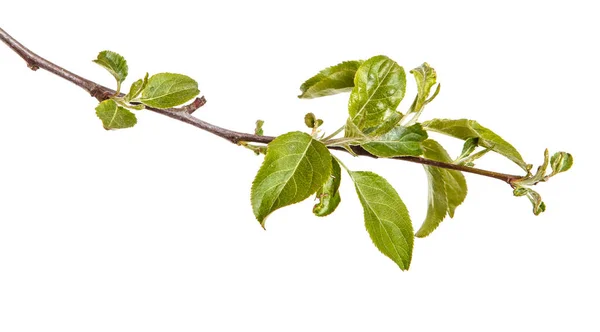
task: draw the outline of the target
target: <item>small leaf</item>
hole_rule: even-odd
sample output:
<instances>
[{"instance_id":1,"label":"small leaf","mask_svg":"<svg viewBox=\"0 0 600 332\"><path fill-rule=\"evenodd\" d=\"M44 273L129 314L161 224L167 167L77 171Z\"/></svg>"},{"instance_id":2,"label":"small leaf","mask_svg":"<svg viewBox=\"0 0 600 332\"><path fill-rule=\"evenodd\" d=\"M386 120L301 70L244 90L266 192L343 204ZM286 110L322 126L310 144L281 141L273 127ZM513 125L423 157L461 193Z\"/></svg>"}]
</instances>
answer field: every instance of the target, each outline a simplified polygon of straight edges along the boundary
<instances>
[{"instance_id":1,"label":"small leaf","mask_svg":"<svg viewBox=\"0 0 600 332\"><path fill-rule=\"evenodd\" d=\"M478 146L479 137L473 137L466 140L465 140L462 151L457 160L460 160L466 158L473 153Z\"/></svg>"},{"instance_id":2,"label":"small leaf","mask_svg":"<svg viewBox=\"0 0 600 332\"><path fill-rule=\"evenodd\" d=\"M131 85L129 93L124 97L125 102L129 103L132 100L139 96L148 84L148 74L147 72L144 78L145 79L140 79L136 81Z\"/></svg>"},{"instance_id":3,"label":"small leaf","mask_svg":"<svg viewBox=\"0 0 600 332\"><path fill-rule=\"evenodd\" d=\"M564 172L570 169L573 163L573 158L571 154L566 152L556 152L552 157L550 161L551 166L553 171L552 172L552 176L559 173Z\"/></svg>"},{"instance_id":4,"label":"small leaf","mask_svg":"<svg viewBox=\"0 0 600 332\"><path fill-rule=\"evenodd\" d=\"M371 127L376 127L381 124L388 110L395 110L403 98L405 93L406 83L405 70L394 61L385 56L380 55L371 58L363 63L357 71L354 80L354 87L351 93L348 107L351 121L361 130Z\"/></svg>"},{"instance_id":5,"label":"small leaf","mask_svg":"<svg viewBox=\"0 0 600 332\"><path fill-rule=\"evenodd\" d=\"M120 106L112 99L108 99L100 103L96 108L96 114L101 120L105 129L119 129L133 127L137 122L136 116L128 110Z\"/></svg>"},{"instance_id":6,"label":"small leaf","mask_svg":"<svg viewBox=\"0 0 600 332\"><path fill-rule=\"evenodd\" d=\"M390 158L400 156L418 156L424 153L420 144L427 138L427 134L422 128L420 124L416 124L409 127L397 126L393 129L385 134L376 138L371 142L361 145L368 152L379 157Z\"/></svg>"},{"instance_id":7,"label":"small leaf","mask_svg":"<svg viewBox=\"0 0 600 332\"><path fill-rule=\"evenodd\" d=\"M510 144L492 131L473 120L461 119L457 120L443 119L435 119L428 121L422 123L425 130L437 132L465 140L472 138L479 138L478 144L483 147L487 148L504 156L518 165L525 170L529 171L530 167L522 158L519 152Z\"/></svg>"},{"instance_id":8,"label":"small leaf","mask_svg":"<svg viewBox=\"0 0 600 332\"><path fill-rule=\"evenodd\" d=\"M410 71L410 73L414 75L417 85L418 93L413 112L419 112L422 108L427 102L427 98L429 97L431 89L436 83L437 75L435 71L429 64L425 62L420 66ZM435 97L433 95L432 99Z\"/></svg>"},{"instance_id":9,"label":"small leaf","mask_svg":"<svg viewBox=\"0 0 600 332\"><path fill-rule=\"evenodd\" d=\"M120 55L114 52L105 50L99 53L96 59L92 61L96 63L103 67L107 70L113 75L117 82L119 87L126 78L128 74L128 66L126 60Z\"/></svg>"},{"instance_id":10,"label":"small leaf","mask_svg":"<svg viewBox=\"0 0 600 332\"><path fill-rule=\"evenodd\" d=\"M311 129L315 127L316 121L317 120L314 114L312 113L307 113L304 118L305 125L309 128L311 128Z\"/></svg>"},{"instance_id":11,"label":"small leaf","mask_svg":"<svg viewBox=\"0 0 600 332\"><path fill-rule=\"evenodd\" d=\"M329 178L321 188L316 192L316 198L320 201L314 205L313 212L315 215L320 217L329 215L336 209L340 202L341 198L338 190L341 182L341 171L339 163L332 157L332 170Z\"/></svg>"},{"instance_id":12,"label":"small leaf","mask_svg":"<svg viewBox=\"0 0 600 332\"><path fill-rule=\"evenodd\" d=\"M447 214L452 218L457 207L465 200L467 193L467 185L463 174L459 171L440 168L432 166L424 166L428 179L429 192L428 201L428 211L425 221L416 234L417 237L425 237L435 230L443 220ZM424 157L428 159L450 163L452 161L449 155L443 147L436 141L429 139L423 142Z\"/></svg>"},{"instance_id":13,"label":"small leaf","mask_svg":"<svg viewBox=\"0 0 600 332\"><path fill-rule=\"evenodd\" d=\"M514 196L527 196L532 204L533 208L533 212L536 216L540 214L546 210L546 206L541 197L538 193L530 188L524 187L516 187L513 192Z\"/></svg>"},{"instance_id":14,"label":"small leaf","mask_svg":"<svg viewBox=\"0 0 600 332\"><path fill-rule=\"evenodd\" d=\"M354 182L356 190L364 211L365 226L375 246L385 255L391 259L403 270L408 270L411 261L414 238L412 224L406 207L396 191L385 179L375 173L359 171L349 173Z\"/></svg>"},{"instance_id":15,"label":"small leaf","mask_svg":"<svg viewBox=\"0 0 600 332\"><path fill-rule=\"evenodd\" d=\"M331 67L329 67L321 71L316 75L312 77L302 84L300 88L302 93L297 97L307 99L327 96L350 91L354 85L354 76L362 61L347 61Z\"/></svg>"},{"instance_id":16,"label":"small leaf","mask_svg":"<svg viewBox=\"0 0 600 332\"><path fill-rule=\"evenodd\" d=\"M305 133L299 132L290 132L276 138L268 144L267 151L264 161L253 182L251 192L251 200L254 214L263 227L268 215L279 208L299 202L314 194L329 178L332 166L331 155L325 145Z\"/></svg>"},{"instance_id":17,"label":"small leaf","mask_svg":"<svg viewBox=\"0 0 600 332\"><path fill-rule=\"evenodd\" d=\"M192 99L199 94L198 85L196 81L189 77L184 75L171 73L160 73L154 75L149 78L147 86L143 91L140 101L144 104L153 107L163 109L174 107L185 103Z\"/></svg>"},{"instance_id":18,"label":"small leaf","mask_svg":"<svg viewBox=\"0 0 600 332\"><path fill-rule=\"evenodd\" d=\"M264 123L264 121L259 119L260 120L257 120L255 124L256 124L255 131L255 135L262 136L264 135L263 127Z\"/></svg>"}]
</instances>

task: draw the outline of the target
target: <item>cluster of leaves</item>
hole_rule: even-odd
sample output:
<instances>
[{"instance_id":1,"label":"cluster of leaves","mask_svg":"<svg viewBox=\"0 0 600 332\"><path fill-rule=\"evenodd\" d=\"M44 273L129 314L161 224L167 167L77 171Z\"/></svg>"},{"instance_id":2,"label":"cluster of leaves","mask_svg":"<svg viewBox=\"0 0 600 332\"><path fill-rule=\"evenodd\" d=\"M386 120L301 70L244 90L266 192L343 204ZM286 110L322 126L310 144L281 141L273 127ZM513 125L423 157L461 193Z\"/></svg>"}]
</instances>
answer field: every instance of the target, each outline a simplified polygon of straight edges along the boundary
<instances>
[{"instance_id":1,"label":"cluster of leaves","mask_svg":"<svg viewBox=\"0 0 600 332\"><path fill-rule=\"evenodd\" d=\"M144 78L136 81L132 84L127 94L121 94L121 86L128 74L128 66L125 58L115 52L107 51L101 51L93 61L103 67L112 74L118 84L115 95L99 104L96 108L96 114L101 120L105 129L119 129L133 127L137 122L136 115L129 110L142 110L147 106L162 109L169 109L183 104L191 100L199 94L198 85L196 81L185 75L170 73L160 73L150 76L146 74Z\"/></svg>"},{"instance_id":2,"label":"cluster of leaves","mask_svg":"<svg viewBox=\"0 0 600 332\"><path fill-rule=\"evenodd\" d=\"M406 75L404 69L388 57L379 55L364 61L349 61L324 69L301 85L299 98L308 99L350 92L347 122L330 136L320 135L318 128L323 122L310 113L304 118L312 133L292 132L277 137L267 146L265 159L252 185L251 202L255 216L264 228L266 217L279 208L299 202L315 194L318 202L312 210L316 216L330 215L340 203L341 165L348 172L364 210L365 226L375 246L404 270L409 268L415 235L422 238L434 231L447 215L453 217L457 207L466 199L467 187L463 174L459 171L425 165L429 191L427 216L415 233L406 207L394 188L381 176L369 171L351 171L329 151L328 147L341 146L353 154L356 148L361 148L380 158L389 158L405 156L421 156L428 159L473 167L475 160L492 151L512 160L528 174L513 185L515 195L529 197L537 214L545 209L540 197L529 187L571 167L572 156L564 151L555 154L551 162L553 171L551 175L544 175L549 157L536 174L530 174L531 165L526 163L514 147L491 130L472 120L435 119L419 123L418 119L426 105L435 99L440 90L435 70L425 63L409 72L414 76L418 90L417 95L404 115L398 108L406 89ZM440 133L464 140L463 152L456 158L452 158L438 142L428 137L428 131ZM343 132L343 137L336 137Z\"/></svg>"},{"instance_id":3,"label":"cluster of leaves","mask_svg":"<svg viewBox=\"0 0 600 332\"><path fill-rule=\"evenodd\" d=\"M408 269L411 261L414 237L425 237L435 230L447 215L453 217L457 208L467 197L467 184L461 171L424 165L428 181L428 210L424 221L415 233L405 205L391 184L382 177L370 171L351 171L338 159L330 153L330 147L341 147L355 155L355 149L362 149L375 156L382 158L410 156L471 167L477 159L492 151L510 159L525 171L526 175L512 183L514 196L527 196L532 203L536 215L546 209L539 194L530 187L570 168L573 162L572 156L564 152L557 153L551 158L546 150L544 163L534 175L530 172L532 165L526 163L516 149L494 132L472 120L435 119L420 123L418 119L426 105L433 101L440 90L435 70L426 63L410 71L417 83L417 95L405 114L397 110L406 90L406 75L404 69L388 57L380 55L364 61L349 61L324 69L301 85L299 98L308 99L350 92L347 121L335 132L325 137L319 129L324 122L311 113L305 114L305 123L311 130L310 134L298 131L286 133L275 138L266 146L239 143L259 154L265 154L264 160L252 184L251 201L254 214L263 227L268 216L277 209L302 201L313 195L318 202L312 210L316 216L326 216L334 212L342 200L339 191L343 168L348 172L364 210L365 226L375 246L404 270ZM117 81L116 94L98 105L96 112L106 130L133 127L137 121L131 110L140 110L147 107L177 111L174 107L184 104L199 94L197 82L184 74L160 73L135 81L127 94L121 93L121 86L128 74L128 67L124 58L116 53L103 50L94 61L109 71ZM463 150L457 158L452 158L438 142L428 137L428 131L440 133L464 140ZM263 135L263 120L257 120L255 134ZM549 163L552 168L551 174L545 174Z\"/></svg>"}]
</instances>

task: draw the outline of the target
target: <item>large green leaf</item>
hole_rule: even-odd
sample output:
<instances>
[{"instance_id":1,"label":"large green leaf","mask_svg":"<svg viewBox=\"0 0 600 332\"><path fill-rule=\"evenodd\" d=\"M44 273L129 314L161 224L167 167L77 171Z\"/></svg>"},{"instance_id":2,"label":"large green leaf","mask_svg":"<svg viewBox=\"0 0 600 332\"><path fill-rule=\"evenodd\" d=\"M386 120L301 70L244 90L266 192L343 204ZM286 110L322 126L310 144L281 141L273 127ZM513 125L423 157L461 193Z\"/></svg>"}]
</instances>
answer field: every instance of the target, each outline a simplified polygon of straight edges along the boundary
<instances>
[{"instance_id":1,"label":"large green leaf","mask_svg":"<svg viewBox=\"0 0 600 332\"><path fill-rule=\"evenodd\" d=\"M371 142L361 145L368 152L379 157L384 157L388 158L400 156L418 156L422 154L421 142L427 138L427 134L422 128L420 124L416 124L408 127L397 126L387 133L376 138Z\"/></svg>"},{"instance_id":2,"label":"large green leaf","mask_svg":"<svg viewBox=\"0 0 600 332\"><path fill-rule=\"evenodd\" d=\"M326 216L332 213L337 207L341 201L341 198L338 190L341 182L341 171L339 163L332 157L332 170L329 178L321 188L316 192L316 198L320 201L313 207L313 213L318 216Z\"/></svg>"},{"instance_id":3,"label":"large green leaf","mask_svg":"<svg viewBox=\"0 0 600 332\"><path fill-rule=\"evenodd\" d=\"M423 126L425 130L437 132L465 140L476 137L479 138L478 145L487 148L504 156L518 165L528 172L531 166L526 163L518 151L509 143L488 128L482 126L474 120L462 119L455 120L445 119L434 119L429 121L423 122Z\"/></svg>"},{"instance_id":4,"label":"large green leaf","mask_svg":"<svg viewBox=\"0 0 600 332\"><path fill-rule=\"evenodd\" d=\"M144 104L152 107L164 109L174 107L183 104L187 102L199 94L198 85L196 81L185 75L170 73L159 73L150 77L147 85L143 91L140 101Z\"/></svg>"},{"instance_id":5,"label":"large green leaf","mask_svg":"<svg viewBox=\"0 0 600 332\"><path fill-rule=\"evenodd\" d=\"M254 214L263 227L267 216L274 211L282 207L302 201L317 191L330 177L332 166L331 155L327 148L320 142L314 139L308 134L300 132L290 132L274 139L268 146L264 161L253 182L251 190L251 201Z\"/></svg>"},{"instance_id":6,"label":"large green leaf","mask_svg":"<svg viewBox=\"0 0 600 332\"><path fill-rule=\"evenodd\" d=\"M105 129L109 130L112 129L119 129L133 127L137 122L136 116L128 110L120 106L112 99L108 99L100 103L96 108L96 114L101 120Z\"/></svg>"},{"instance_id":7,"label":"large green leaf","mask_svg":"<svg viewBox=\"0 0 600 332\"><path fill-rule=\"evenodd\" d=\"M120 55L114 52L105 50L99 53L96 59L92 61L96 63L103 67L111 73L117 81L119 89L121 84L125 80L128 74L128 66L126 60Z\"/></svg>"},{"instance_id":8,"label":"large green leaf","mask_svg":"<svg viewBox=\"0 0 600 332\"><path fill-rule=\"evenodd\" d=\"M352 90L349 101L349 112L351 121L361 130L380 125L388 110L395 111L404 96L406 85L406 79L404 69L395 62L387 57L381 55L370 58L361 65L357 71L354 80L354 87Z\"/></svg>"},{"instance_id":9,"label":"large green leaf","mask_svg":"<svg viewBox=\"0 0 600 332\"><path fill-rule=\"evenodd\" d=\"M354 86L354 76L362 61L347 61L325 69L309 79L300 86L301 94L297 97L307 99L327 96L350 91Z\"/></svg>"},{"instance_id":10,"label":"large green leaf","mask_svg":"<svg viewBox=\"0 0 600 332\"><path fill-rule=\"evenodd\" d=\"M443 220L447 214L453 218L456 208L465 200L467 193L467 188L466 181L462 173L458 171L424 165L424 168L426 172L428 180L428 211L424 222L416 234L417 237L425 237L435 230ZM444 148L436 141L429 139L422 143L425 158L450 163L453 161Z\"/></svg>"},{"instance_id":11,"label":"large green leaf","mask_svg":"<svg viewBox=\"0 0 600 332\"><path fill-rule=\"evenodd\" d=\"M414 238L412 224L407 210L402 200L392 186L383 178L375 173L359 171L349 173L354 182L358 196L363 207L365 223L366 228L375 246L385 255L391 259L403 270L408 270L411 261Z\"/></svg>"}]
</instances>

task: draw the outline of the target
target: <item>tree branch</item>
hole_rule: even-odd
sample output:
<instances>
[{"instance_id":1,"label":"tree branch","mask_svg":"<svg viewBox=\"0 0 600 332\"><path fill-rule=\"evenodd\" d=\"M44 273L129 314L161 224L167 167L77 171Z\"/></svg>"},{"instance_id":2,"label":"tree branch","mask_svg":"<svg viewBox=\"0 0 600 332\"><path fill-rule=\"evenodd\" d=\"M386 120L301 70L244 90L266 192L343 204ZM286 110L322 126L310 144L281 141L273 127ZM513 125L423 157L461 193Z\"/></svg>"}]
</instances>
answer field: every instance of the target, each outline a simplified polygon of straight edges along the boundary
<instances>
[{"instance_id":1,"label":"tree branch","mask_svg":"<svg viewBox=\"0 0 600 332\"><path fill-rule=\"evenodd\" d=\"M0 28L0 39L26 62L28 67L33 70L44 69L86 90L90 95L100 101L108 99L115 95L115 91L71 72L43 58L31 51ZM194 111L203 106L207 102L204 97L197 98L190 104L180 108L160 109L147 106L144 108L157 113L184 122L225 139L235 144L243 142L248 142L268 144L276 137L262 136L234 131L217 126L204 121L192 115ZM501 180L511 185L515 180L523 178L520 176L494 172L476 168L437 161L419 157L394 157L394 159L407 161L426 165L476 174ZM351 148L356 155L378 158L357 145ZM344 148L330 145L329 149L347 152Z\"/></svg>"}]
</instances>

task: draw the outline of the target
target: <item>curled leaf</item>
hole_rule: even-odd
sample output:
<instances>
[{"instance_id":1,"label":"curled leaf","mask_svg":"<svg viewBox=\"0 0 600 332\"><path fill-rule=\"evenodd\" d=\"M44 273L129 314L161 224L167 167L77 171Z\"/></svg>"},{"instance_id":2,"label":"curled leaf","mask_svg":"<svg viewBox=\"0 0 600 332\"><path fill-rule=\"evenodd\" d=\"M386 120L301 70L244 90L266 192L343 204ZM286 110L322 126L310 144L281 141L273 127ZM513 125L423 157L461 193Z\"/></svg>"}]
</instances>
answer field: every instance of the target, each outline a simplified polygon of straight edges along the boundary
<instances>
[{"instance_id":1,"label":"curled leaf","mask_svg":"<svg viewBox=\"0 0 600 332\"><path fill-rule=\"evenodd\" d=\"M429 64L425 62L420 66L411 70L410 73L414 75L417 85L418 93L414 105L411 110L411 112L420 112L427 102L430 94L431 89L435 84L437 79L437 75L435 71ZM431 101L439 91L439 85L434 96L432 96Z\"/></svg>"},{"instance_id":2,"label":"curled leaf","mask_svg":"<svg viewBox=\"0 0 600 332\"><path fill-rule=\"evenodd\" d=\"M127 95L126 94L124 98L125 102L129 102L139 96L148 84L148 74L147 72L144 78L145 79L140 79L131 84L130 90Z\"/></svg>"},{"instance_id":3,"label":"curled leaf","mask_svg":"<svg viewBox=\"0 0 600 332\"><path fill-rule=\"evenodd\" d=\"M542 199L540 194L530 188L526 187L516 187L513 191L513 195L518 197L523 196L527 196L531 203L533 207L533 212L536 216L540 214L546 210L546 206Z\"/></svg>"},{"instance_id":4,"label":"curled leaf","mask_svg":"<svg viewBox=\"0 0 600 332\"><path fill-rule=\"evenodd\" d=\"M452 218L457 207L465 200L467 193L467 185L463 174L459 171L440 168L425 165L424 168L426 172L428 180L428 211L424 222L415 235L418 237L425 237L432 233L439 225L443 220L447 214ZM427 139L422 144L425 158L445 162L452 162L451 158L444 148L436 140Z\"/></svg>"},{"instance_id":5,"label":"curled leaf","mask_svg":"<svg viewBox=\"0 0 600 332\"><path fill-rule=\"evenodd\" d=\"M312 113L307 113L304 118L305 125L309 128L314 128L316 123L316 116Z\"/></svg>"},{"instance_id":6,"label":"curled leaf","mask_svg":"<svg viewBox=\"0 0 600 332\"><path fill-rule=\"evenodd\" d=\"M551 176L559 173L564 172L570 169L573 163L573 158L571 154L566 152L556 152L552 157L550 161L551 167L553 171L552 172Z\"/></svg>"},{"instance_id":7,"label":"curled leaf","mask_svg":"<svg viewBox=\"0 0 600 332\"><path fill-rule=\"evenodd\" d=\"M354 85L354 76L362 61L347 61L331 67L328 67L309 79L300 86L301 94L297 97L307 99L327 96L350 91Z\"/></svg>"},{"instance_id":8,"label":"curled leaf","mask_svg":"<svg viewBox=\"0 0 600 332\"><path fill-rule=\"evenodd\" d=\"M341 182L341 171L339 163L332 157L332 170L329 179L325 183L316 193L316 197L319 201L313 208L313 212L315 215L320 217L329 215L335 210L341 201L341 198L338 190Z\"/></svg>"}]
</instances>

